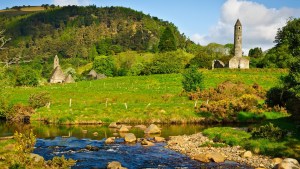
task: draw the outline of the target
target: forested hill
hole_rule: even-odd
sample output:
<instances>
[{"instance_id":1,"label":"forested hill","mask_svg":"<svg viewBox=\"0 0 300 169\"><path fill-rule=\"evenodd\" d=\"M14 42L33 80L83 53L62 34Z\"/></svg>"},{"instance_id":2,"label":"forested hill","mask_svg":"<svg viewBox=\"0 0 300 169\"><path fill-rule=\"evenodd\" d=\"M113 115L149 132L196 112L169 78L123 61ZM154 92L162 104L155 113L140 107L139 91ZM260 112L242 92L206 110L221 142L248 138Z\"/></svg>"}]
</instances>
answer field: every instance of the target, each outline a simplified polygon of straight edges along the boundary
<instances>
[{"instance_id":1,"label":"forested hill","mask_svg":"<svg viewBox=\"0 0 300 169\"><path fill-rule=\"evenodd\" d=\"M160 49L164 50L163 46L158 45L163 34L168 34L168 37L173 37L173 41L170 45L174 44L176 49L185 48L186 43L192 43L182 34L178 30L174 24L128 8L120 7L107 7L99 8L95 6L80 7L78 6L68 6L64 7L55 7L30 13L11 14L14 12L7 13L2 11L0 14L0 29L6 29L5 36L13 39L7 44L8 50L1 51L0 55L2 59L18 56L25 60L39 57L45 60L52 58L57 54L61 57L66 58L72 58L76 57L91 60L97 55L111 55L130 50L155 52ZM165 47L166 51L169 47Z\"/></svg>"}]
</instances>

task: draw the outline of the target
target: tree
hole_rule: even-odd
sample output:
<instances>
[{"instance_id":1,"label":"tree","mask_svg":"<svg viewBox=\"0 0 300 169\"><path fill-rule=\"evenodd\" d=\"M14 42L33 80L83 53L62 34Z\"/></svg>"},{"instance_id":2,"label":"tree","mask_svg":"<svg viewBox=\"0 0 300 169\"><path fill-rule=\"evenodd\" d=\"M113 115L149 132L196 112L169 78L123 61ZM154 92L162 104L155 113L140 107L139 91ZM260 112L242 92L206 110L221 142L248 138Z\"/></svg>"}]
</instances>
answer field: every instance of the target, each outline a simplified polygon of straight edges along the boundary
<instances>
[{"instance_id":1,"label":"tree","mask_svg":"<svg viewBox=\"0 0 300 169\"><path fill-rule=\"evenodd\" d=\"M103 56L96 56L93 63L93 69L97 70L96 71L96 72L105 74L107 76L112 76L114 75L116 70L113 58L110 56L105 56L101 55Z\"/></svg>"},{"instance_id":2,"label":"tree","mask_svg":"<svg viewBox=\"0 0 300 169\"><path fill-rule=\"evenodd\" d=\"M266 53L265 57L261 60L261 63L257 63L265 67L274 67L285 68L289 68L294 60L294 58L299 58L300 56L300 18L296 19L292 19L288 20L286 26L278 30L275 40L276 45Z\"/></svg>"},{"instance_id":3,"label":"tree","mask_svg":"<svg viewBox=\"0 0 300 169\"><path fill-rule=\"evenodd\" d=\"M263 53L261 48L257 47L256 48L250 49L248 55L250 57L255 58L259 58L263 56Z\"/></svg>"},{"instance_id":4,"label":"tree","mask_svg":"<svg viewBox=\"0 0 300 169\"><path fill-rule=\"evenodd\" d=\"M277 34L275 38L275 43L277 43L276 47L278 47L285 44L286 46L287 44L289 48L289 52L295 57L300 57L300 18L296 19L296 18L294 19L290 19L284 27L278 30Z\"/></svg>"},{"instance_id":5,"label":"tree","mask_svg":"<svg viewBox=\"0 0 300 169\"><path fill-rule=\"evenodd\" d=\"M161 52L172 51L176 50L177 48L175 36L171 28L170 27L166 27L166 28L163 33L161 37L160 38L159 46L158 47Z\"/></svg>"},{"instance_id":6,"label":"tree","mask_svg":"<svg viewBox=\"0 0 300 169\"><path fill-rule=\"evenodd\" d=\"M290 67L289 74L283 78L282 77L283 87L281 87L281 93L285 93L289 93L289 97L285 97L285 100L284 100L280 102L286 103L286 107L289 112L294 116L293 120L294 119L300 120L300 111L299 113L300 107L300 53L300 18L298 19L292 19L288 21L286 26L285 26L281 29L278 30L275 42L278 44L275 47L275 49L279 49L283 47L286 49L282 52L284 52L291 56L289 59ZM281 101L283 99L282 94L276 94L279 96ZM273 99L277 99L278 101L278 98ZM271 101L270 99L268 98Z\"/></svg>"},{"instance_id":7,"label":"tree","mask_svg":"<svg viewBox=\"0 0 300 169\"><path fill-rule=\"evenodd\" d=\"M184 90L189 92L191 91L195 91L203 89L203 75L202 73L198 71L197 67L194 66L186 70L186 72L182 74L183 76L182 85Z\"/></svg>"}]
</instances>

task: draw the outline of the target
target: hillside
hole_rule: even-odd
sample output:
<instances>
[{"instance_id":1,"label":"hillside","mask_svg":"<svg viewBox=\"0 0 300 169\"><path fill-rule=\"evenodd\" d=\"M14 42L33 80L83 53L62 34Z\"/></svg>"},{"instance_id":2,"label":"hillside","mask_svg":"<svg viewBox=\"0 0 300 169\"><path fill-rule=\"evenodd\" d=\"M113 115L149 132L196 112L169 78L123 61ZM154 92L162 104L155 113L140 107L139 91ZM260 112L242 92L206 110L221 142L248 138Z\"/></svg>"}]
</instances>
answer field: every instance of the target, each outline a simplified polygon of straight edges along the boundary
<instances>
[{"instance_id":1,"label":"hillside","mask_svg":"<svg viewBox=\"0 0 300 169\"><path fill-rule=\"evenodd\" d=\"M67 58L71 58L75 57L90 60L94 57L91 51L96 51L100 55L108 55L130 50L139 51L150 51L154 52L158 50L159 40L164 30L169 26L175 38L177 48L184 48L185 44L187 40L185 36L181 35L177 28L172 23L165 21L159 19L128 8L120 7L110 7L98 8L95 6L82 7L74 6L68 6L66 7L59 7L49 8L45 10L37 10L38 7L32 8L27 8L4 10L0 13L0 29L6 29L6 36L12 38L11 42L7 44L10 48L10 52L4 51L0 54L3 61L3 57L12 57L18 54L23 59L32 59L35 57L42 57L45 61L57 54L62 57Z\"/></svg>"}]
</instances>

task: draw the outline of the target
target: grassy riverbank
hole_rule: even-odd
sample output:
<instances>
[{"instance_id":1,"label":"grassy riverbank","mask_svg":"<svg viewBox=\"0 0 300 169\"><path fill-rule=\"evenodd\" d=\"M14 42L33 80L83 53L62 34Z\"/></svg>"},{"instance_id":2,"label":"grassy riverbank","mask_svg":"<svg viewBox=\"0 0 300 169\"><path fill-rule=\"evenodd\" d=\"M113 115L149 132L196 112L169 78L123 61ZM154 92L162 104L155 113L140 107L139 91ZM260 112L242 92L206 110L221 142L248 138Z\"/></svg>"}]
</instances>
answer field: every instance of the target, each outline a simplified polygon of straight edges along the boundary
<instances>
[{"instance_id":1,"label":"grassy riverbank","mask_svg":"<svg viewBox=\"0 0 300 169\"><path fill-rule=\"evenodd\" d=\"M49 92L51 97L51 103L50 108L41 108L37 110L37 113L32 116L32 120L45 119L51 122L64 124L81 123L86 123L109 122L116 121L129 123L162 122L170 123L173 122L198 122L203 118L194 112L194 108L195 102L190 100L182 93L181 74L169 74L167 75L135 76L131 77L116 77L93 81L84 81L71 84L58 84L42 86L31 88L23 87L11 89L11 95L10 100L14 103L20 103L27 104L30 94L41 92ZM263 87L264 89L268 89L276 85L280 76L286 74L287 70L277 69L256 69L242 70L217 69L213 70L202 70L205 78L204 84L205 88L215 87L220 83L227 80L236 81L240 81L250 85L256 83Z\"/></svg>"}]
</instances>

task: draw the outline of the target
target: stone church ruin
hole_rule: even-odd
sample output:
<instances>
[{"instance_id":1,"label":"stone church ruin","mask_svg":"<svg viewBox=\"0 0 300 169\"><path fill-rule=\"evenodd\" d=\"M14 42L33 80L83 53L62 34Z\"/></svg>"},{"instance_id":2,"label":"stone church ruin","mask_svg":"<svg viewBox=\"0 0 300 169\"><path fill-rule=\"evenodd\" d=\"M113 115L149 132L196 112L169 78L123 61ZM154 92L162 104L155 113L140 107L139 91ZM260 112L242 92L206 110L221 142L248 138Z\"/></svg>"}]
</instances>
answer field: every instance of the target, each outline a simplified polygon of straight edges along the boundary
<instances>
[{"instance_id":1,"label":"stone church ruin","mask_svg":"<svg viewBox=\"0 0 300 169\"><path fill-rule=\"evenodd\" d=\"M57 55L56 55L54 59L53 69L52 74L50 79L50 83L73 83L75 82L71 75L72 74L65 75L59 63L59 59Z\"/></svg>"}]
</instances>

